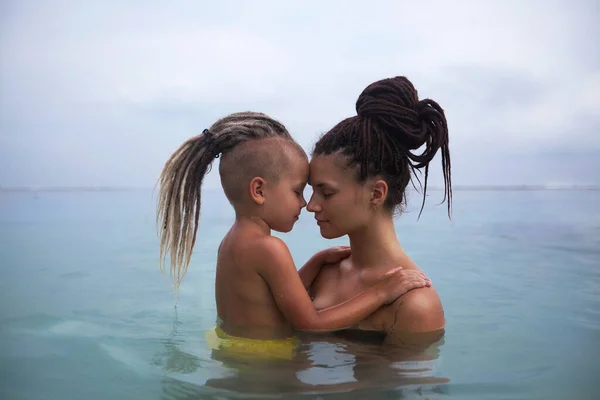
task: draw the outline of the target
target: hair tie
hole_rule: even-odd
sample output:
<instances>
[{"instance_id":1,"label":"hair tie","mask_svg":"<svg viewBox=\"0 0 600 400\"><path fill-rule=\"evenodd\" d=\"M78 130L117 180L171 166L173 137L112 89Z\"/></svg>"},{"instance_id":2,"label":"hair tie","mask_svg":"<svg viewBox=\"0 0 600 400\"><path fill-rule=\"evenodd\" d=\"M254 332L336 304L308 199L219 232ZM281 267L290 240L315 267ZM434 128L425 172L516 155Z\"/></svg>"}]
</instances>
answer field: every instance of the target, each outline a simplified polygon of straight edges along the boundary
<instances>
[{"instance_id":1,"label":"hair tie","mask_svg":"<svg viewBox=\"0 0 600 400\"><path fill-rule=\"evenodd\" d=\"M215 153L216 147L216 145L213 133L208 130L209 129L204 129L202 133L205 135L207 148L208 148L211 153ZM219 158L220 154L220 152L216 152L216 154L214 154L214 158Z\"/></svg>"}]
</instances>

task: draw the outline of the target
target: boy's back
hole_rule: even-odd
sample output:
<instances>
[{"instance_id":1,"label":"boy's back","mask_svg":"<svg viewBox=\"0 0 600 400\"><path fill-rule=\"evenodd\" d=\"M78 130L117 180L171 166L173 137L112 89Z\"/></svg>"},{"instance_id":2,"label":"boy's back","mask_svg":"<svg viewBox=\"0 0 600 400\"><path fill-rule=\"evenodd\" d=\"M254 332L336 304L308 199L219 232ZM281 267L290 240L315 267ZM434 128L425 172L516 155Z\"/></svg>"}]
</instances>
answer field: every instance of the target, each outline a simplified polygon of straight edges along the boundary
<instances>
[{"instance_id":1,"label":"boy's back","mask_svg":"<svg viewBox=\"0 0 600 400\"><path fill-rule=\"evenodd\" d=\"M222 241L219 250L217 263L215 289L217 312L222 321L222 328L232 335L259 339L289 336L291 329L284 316L279 309L268 285L260 274L260 267L265 258L264 248L269 246L269 242L275 238L259 231L256 226L242 222L234 225Z\"/></svg>"}]
</instances>

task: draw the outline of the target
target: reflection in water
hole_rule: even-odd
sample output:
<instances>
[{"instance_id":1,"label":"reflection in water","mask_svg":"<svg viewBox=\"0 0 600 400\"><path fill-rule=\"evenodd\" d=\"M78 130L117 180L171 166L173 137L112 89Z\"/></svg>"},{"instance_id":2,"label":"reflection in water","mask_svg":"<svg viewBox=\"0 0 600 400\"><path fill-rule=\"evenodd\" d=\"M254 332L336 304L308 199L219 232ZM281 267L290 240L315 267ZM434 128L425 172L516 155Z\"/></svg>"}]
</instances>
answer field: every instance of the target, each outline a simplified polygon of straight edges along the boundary
<instances>
[{"instance_id":1,"label":"reflection in water","mask_svg":"<svg viewBox=\"0 0 600 400\"><path fill-rule=\"evenodd\" d=\"M348 331L332 335L299 334L300 343L295 358L288 360L277 360L241 359L218 349L210 351L210 359L204 359L181 351L181 341L177 339L177 330L179 323L176 317L171 334L164 342L164 350L153 359L153 365L159 367L166 375L162 381L162 399L180 399L239 397L296 397L313 396L317 393L328 397L355 398L366 396L371 397L388 393L410 392L418 397L434 398L437 393L443 392L443 386L450 380L436 376L436 369L443 340L443 331L429 334L406 335L392 343L383 343L383 337L365 332Z\"/></svg>"},{"instance_id":2,"label":"reflection in water","mask_svg":"<svg viewBox=\"0 0 600 400\"><path fill-rule=\"evenodd\" d=\"M434 390L436 385L441 385L450 382L447 378L437 377L436 372L439 359L440 348L443 344L444 331L419 334L410 334L398 335L392 343L379 333L360 331L346 331L312 340L312 350L307 353L312 365L300 373L301 379L322 391L341 390L364 391L369 392L399 389L410 390Z\"/></svg>"},{"instance_id":3,"label":"reflection in water","mask_svg":"<svg viewBox=\"0 0 600 400\"><path fill-rule=\"evenodd\" d=\"M152 363L153 366L162 367L163 372L172 373L194 373L198 368L201 360L196 356L187 353L181 350L178 345L182 341L177 339L177 330L180 325L176 307L175 309L175 319L173 323L171 332L168 338L164 339L162 342L164 346L164 351L158 354L153 358Z\"/></svg>"}]
</instances>

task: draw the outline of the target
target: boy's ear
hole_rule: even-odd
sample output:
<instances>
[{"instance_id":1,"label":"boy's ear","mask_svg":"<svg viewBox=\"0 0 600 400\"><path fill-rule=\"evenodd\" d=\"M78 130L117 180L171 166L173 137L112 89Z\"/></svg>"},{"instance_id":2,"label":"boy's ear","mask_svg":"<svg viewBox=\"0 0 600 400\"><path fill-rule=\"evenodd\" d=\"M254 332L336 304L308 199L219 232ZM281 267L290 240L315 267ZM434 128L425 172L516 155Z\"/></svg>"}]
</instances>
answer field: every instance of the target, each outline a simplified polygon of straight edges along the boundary
<instances>
[{"instance_id":1,"label":"boy's ear","mask_svg":"<svg viewBox=\"0 0 600 400\"><path fill-rule=\"evenodd\" d=\"M263 178L259 177L254 177L250 182L250 196L253 201L261 206L265 201L264 190L266 182Z\"/></svg>"},{"instance_id":2,"label":"boy's ear","mask_svg":"<svg viewBox=\"0 0 600 400\"><path fill-rule=\"evenodd\" d=\"M370 200L373 207L376 208L380 206L384 203L388 193L388 186L386 182L382 179L377 179L373 183L371 194L371 198Z\"/></svg>"}]
</instances>

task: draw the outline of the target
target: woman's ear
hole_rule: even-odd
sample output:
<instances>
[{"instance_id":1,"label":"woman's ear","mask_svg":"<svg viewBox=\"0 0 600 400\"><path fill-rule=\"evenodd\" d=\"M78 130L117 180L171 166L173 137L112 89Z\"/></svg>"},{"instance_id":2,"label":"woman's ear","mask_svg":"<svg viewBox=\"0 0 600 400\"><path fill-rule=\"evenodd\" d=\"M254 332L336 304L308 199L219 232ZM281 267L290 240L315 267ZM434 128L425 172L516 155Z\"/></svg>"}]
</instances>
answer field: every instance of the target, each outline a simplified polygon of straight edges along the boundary
<instances>
[{"instance_id":1,"label":"woman's ear","mask_svg":"<svg viewBox=\"0 0 600 400\"><path fill-rule=\"evenodd\" d=\"M250 182L250 196L253 201L261 206L265 202L264 189L266 182L263 178L259 177L254 177Z\"/></svg>"},{"instance_id":2,"label":"woman's ear","mask_svg":"<svg viewBox=\"0 0 600 400\"><path fill-rule=\"evenodd\" d=\"M388 186L386 182L382 179L378 179L373 182L371 192L371 200L370 198L371 205L374 209L383 205L387 196L388 192Z\"/></svg>"}]
</instances>

